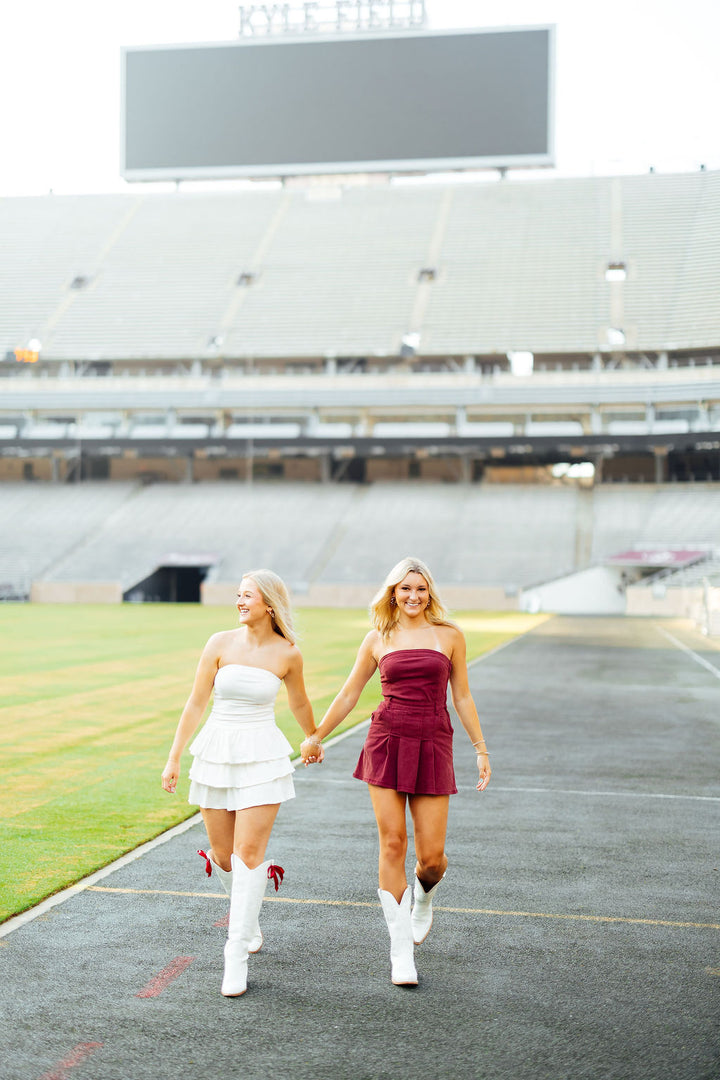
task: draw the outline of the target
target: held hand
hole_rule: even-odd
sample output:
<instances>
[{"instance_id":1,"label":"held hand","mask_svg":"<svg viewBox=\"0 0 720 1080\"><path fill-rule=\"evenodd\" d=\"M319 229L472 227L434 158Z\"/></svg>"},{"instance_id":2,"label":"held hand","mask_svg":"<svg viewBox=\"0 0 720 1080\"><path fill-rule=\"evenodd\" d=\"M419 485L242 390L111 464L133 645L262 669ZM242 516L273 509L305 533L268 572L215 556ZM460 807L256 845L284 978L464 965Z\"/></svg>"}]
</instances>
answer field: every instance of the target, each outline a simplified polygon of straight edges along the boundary
<instances>
[{"instance_id":1,"label":"held hand","mask_svg":"<svg viewBox=\"0 0 720 1080\"><path fill-rule=\"evenodd\" d=\"M162 774L161 781L163 789L169 793L175 793L177 784L179 777L179 765L169 760Z\"/></svg>"},{"instance_id":2,"label":"held hand","mask_svg":"<svg viewBox=\"0 0 720 1080\"><path fill-rule=\"evenodd\" d=\"M301 759L305 766L314 763L321 763L324 759L324 749L320 743L311 737L305 739L301 745L300 749Z\"/></svg>"},{"instance_id":3,"label":"held hand","mask_svg":"<svg viewBox=\"0 0 720 1080\"><path fill-rule=\"evenodd\" d=\"M477 756L477 762L479 773L479 780L476 786L478 791L484 791L489 782L491 774L491 769L487 753L479 753Z\"/></svg>"}]
</instances>

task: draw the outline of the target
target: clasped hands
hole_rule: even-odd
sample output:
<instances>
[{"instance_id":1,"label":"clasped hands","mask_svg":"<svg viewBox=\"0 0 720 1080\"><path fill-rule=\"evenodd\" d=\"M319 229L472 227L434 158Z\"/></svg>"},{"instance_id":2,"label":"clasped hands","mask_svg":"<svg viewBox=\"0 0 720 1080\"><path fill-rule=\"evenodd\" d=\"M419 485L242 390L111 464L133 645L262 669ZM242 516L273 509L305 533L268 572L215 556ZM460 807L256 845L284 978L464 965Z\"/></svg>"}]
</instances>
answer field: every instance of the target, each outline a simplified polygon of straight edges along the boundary
<instances>
[{"instance_id":1,"label":"clasped hands","mask_svg":"<svg viewBox=\"0 0 720 1080\"><path fill-rule=\"evenodd\" d=\"M303 742L300 747L300 753L302 762L306 766L313 763L321 763L324 759L324 750L322 744L313 736L309 736Z\"/></svg>"}]
</instances>

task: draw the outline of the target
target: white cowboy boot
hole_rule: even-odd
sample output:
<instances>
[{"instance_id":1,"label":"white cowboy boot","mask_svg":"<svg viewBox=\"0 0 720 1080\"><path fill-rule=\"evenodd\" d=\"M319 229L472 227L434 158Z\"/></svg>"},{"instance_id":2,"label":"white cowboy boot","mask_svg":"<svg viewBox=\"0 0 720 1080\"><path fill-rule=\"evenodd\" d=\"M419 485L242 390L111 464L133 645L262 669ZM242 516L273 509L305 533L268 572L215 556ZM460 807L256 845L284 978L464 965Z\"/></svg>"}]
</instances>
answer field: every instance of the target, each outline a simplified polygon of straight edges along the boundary
<instances>
[{"instance_id":1,"label":"white cowboy boot","mask_svg":"<svg viewBox=\"0 0 720 1080\"><path fill-rule=\"evenodd\" d=\"M426 891L416 873L414 885L414 904L411 915L411 921L414 943L419 944L426 938L430 930L433 919L432 903L434 895L442 879Z\"/></svg>"},{"instance_id":2,"label":"white cowboy boot","mask_svg":"<svg viewBox=\"0 0 720 1080\"><path fill-rule=\"evenodd\" d=\"M225 966L221 991L224 996L233 997L243 995L247 988L247 965L250 943L253 937L268 878L269 860L250 870L238 855L232 854L232 886L228 936L224 951Z\"/></svg>"},{"instance_id":3,"label":"white cowboy boot","mask_svg":"<svg viewBox=\"0 0 720 1080\"><path fill-rule=\"evenodd\" d=\"M226 894L230 897L232 889L232 882L233 878L232 871L227 871L220 867L210 855L201 849L196 852L206 860L206 872L210 877L214 868L221 885ZM247 949L252 954L259 952L263 943L263 937L258 921L252 938Z\"/></svg>"},{"instance_id":4,"label":"white cowboy boot","mask_svg":"<svg viewBox=\"0 0 720 1080\"><path fill-rule=\"evenodd\" d=\"M378 893L391 939L391 981L397 985L417 985L418 979L413 957L413 939L410 918L411 890L407 887L399 904L390 892L378 888Z\"/></svg>"}]
</instances>

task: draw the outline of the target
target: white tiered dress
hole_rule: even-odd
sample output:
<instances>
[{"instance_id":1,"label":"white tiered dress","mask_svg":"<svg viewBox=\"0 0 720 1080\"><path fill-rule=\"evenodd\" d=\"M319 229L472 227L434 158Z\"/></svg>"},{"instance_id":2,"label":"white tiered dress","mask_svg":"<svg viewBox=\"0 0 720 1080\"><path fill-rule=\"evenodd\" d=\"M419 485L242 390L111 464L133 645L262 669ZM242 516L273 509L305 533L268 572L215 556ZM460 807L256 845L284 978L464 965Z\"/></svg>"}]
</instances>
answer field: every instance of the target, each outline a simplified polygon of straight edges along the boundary
<instances>
[{"instance_id":1,"label":"white tiered dress","mask_svg":"<svg viewBox=\"0 0 720 1080\"><path fill-rule=\"evenodd\" d=\"M239 810L254 806L279 803L294 797L293 768L289 756L293 748L275 723L274 704L282 680L266 669L237 664L228 664L219 668L214 681L214 700L210 715L189 749L194 758L189 775L191 780L188 801L203 808Z\"/></svg>"}]
</instances>

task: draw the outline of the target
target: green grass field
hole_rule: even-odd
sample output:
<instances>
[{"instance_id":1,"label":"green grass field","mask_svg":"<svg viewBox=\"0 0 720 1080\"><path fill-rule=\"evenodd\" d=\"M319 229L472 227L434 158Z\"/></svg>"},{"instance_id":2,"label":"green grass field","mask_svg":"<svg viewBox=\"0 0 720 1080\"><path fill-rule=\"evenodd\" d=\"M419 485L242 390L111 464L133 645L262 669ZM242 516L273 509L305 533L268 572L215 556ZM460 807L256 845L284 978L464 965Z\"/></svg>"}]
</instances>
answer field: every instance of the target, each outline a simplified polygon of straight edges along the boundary
<instances>
[{"instance_id":1,"label":"green grass field","mask_svg":"<svg viewBox=\"0 0 720 1080\"><path fill-rule=\"evenodd\" d=\"M183 755L184 775L174 797L161 790L160 777L179 715L190 689L200 651L212 632L234 626L233 612L193 605L0 605L0 679L4 690L0 712L4 772L0 801L4 833L0 857L0 922L28 908L197 812L187 802L189 756ZM369 624L364 610L300 609L297 613L308 690L318 720L342 684ZM513 613L465 613L457 618L467 637L469 658L474 658L535 625L543 618ZM346 727L367 717L380 696L377 674L366 688ZM280 689L277 721L296 749L302 737Z\"/></svg>"}]
</instances>

